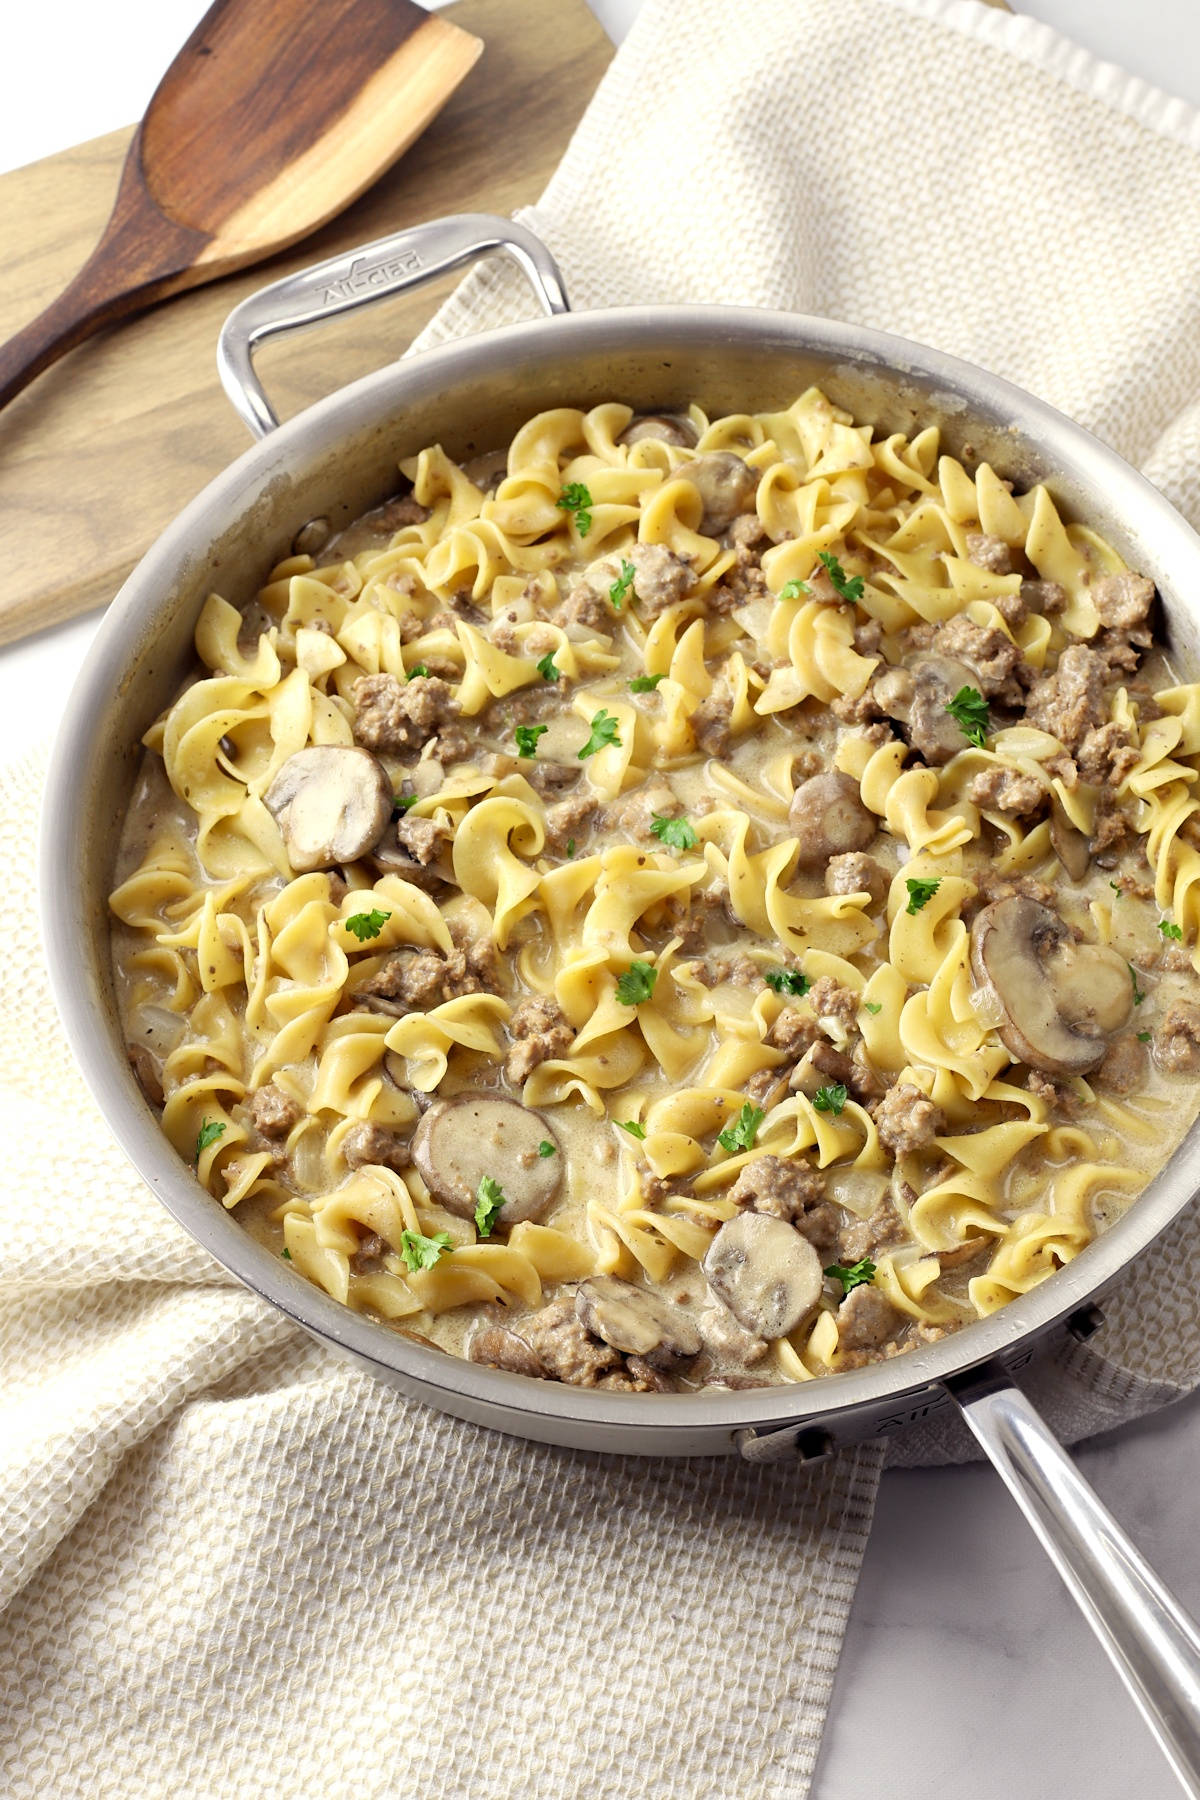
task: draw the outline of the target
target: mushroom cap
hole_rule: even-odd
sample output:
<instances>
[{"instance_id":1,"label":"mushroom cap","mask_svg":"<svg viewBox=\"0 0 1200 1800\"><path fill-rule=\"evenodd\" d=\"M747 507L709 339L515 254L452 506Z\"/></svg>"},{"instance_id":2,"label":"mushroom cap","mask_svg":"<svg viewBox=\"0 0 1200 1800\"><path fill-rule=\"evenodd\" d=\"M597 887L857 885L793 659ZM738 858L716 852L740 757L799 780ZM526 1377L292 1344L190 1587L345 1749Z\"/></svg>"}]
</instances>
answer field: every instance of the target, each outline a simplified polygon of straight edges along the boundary
<instances>
[{"instance_id":1,"label":"mushroom cap","mask_svg":"<svg viewBox=\"0 0 1200 1800\"><path fill-rule=\"evenodd\" d=\"M474 1217L479 1186L484 1176L497 1180L507 1200L497 1216L497 1223L507 1228L523 1220L542 1218L552 1204L561 1185L563 1169L561 1146L544 1116L502 1095L478 1091L468 1091L435 1102L424 1114L412 1138L412 1159L432 1195L450 1211L467 1218ZM554 1155L542 1156L538 1148L543 1141L554 1145Z\"/></svg>"},{"instance_id":2,"label":"mushroom cap","mask_svg":"<svg viewBox=\"0 0 1200 1800\"><path fill-rule=\"evenodd\" d=\"M393 800L391 783L380 761L368 751L356 746L308 746L285 760L262 798L281 830L291 867L300 874L355 861L375 847L384 833L391 817Z\"/></svg>"},{"instance_id":3,"label":"mushroom cap","mask_svg":"<svg viewBox=\"0 0 1200 1800\"><path fill-rule=\"evenodd\" d=\"M858 783L845 772L827 771L804 780L795 789L788 816L789 828L797 835L800 863L825 863L833 856L863 849L876 835L879 820L863 804Z\"/></svg>"},{"instance_id":4,"label":"mushroom cap","mask_svg":"<svg viewBox=\"0 0 1200 1800\"><path fill-rule=\"evenodd\" d=\"M629 446L646 439L654 439L673 445L692 449L697 442L697 430L691 419L685 415L669 414L636 415L616 440L620 445Z\"/></svg>"},{"instance_id":5,"label":"mushroom cap","mask_svg":"<svg viewBox=\"0 0 1200 1800\"><path fill-rule=\"evenodd\" d=\"M679 1309L642 1287L613 1276L601 1275L582 1281L576 1293L576 1313L585 1328L619 1351L639 1356L655 1367L664 1367L697 1354L702 1344L700 1332Z\"/></svg>"},{"instance_id":6,"label":"mushroom cap","mask_svg":"<svg viewBox=\"0 0 1200 1800\"><path fill-rule=\"evenodd\" d=\"M680 466L673 472L672 479L685 479L699 490L703 511L699 529L703 535L715 536L726 530L738 516L754 509L759 477L742 458L730 451L714 451Z\"/></svg>"},{"instance_id":7,"label":"mushroom cap","mask_svg":"<svg viewBox=\"0 0 1200 1800\"><path fill-rule=\"evenodd\" d=\"M787 1334L816 1306L822 1291L823 1272L820 1259L812 1243L788 1223L769 1215L745 1211L721 1226L701 1263L711 1288L743 1327L758 1337L771 1341Z\"/></svg>"},{"instance_id":8,"label":"mushroom cap","mask_svg":"<svg viewBox=\"0 0 1200 1800\"><path fill-rule=\"evenodd\" d=\"M926 762L935 766L946 763L968 746L961 724L946 708L963 687L978 689L978 675L966 664L948 656L928 655L912 661L909 667L913 684L912 697L905 715L909 740Z\"/></svg>"},{"instance_id":9,"label":"mushroom cap","mask_svg":"<svg viewBox=\"0 0 1200 1800\"><path fill-rule=\"evenodd\" d=\"M1023 896L1012 896L992 903L978 914L971 927L971 959L975 980L1000 1011L999 1037L1014 1058L1050 1075L1070 1076L1085 1073L1103 1061L1110 1036L1126 1025L1133 1007L1133 988L1127 963L1108 946L1077 943L1062 920L1051 909Z\"/></svg>"}]
</instances>

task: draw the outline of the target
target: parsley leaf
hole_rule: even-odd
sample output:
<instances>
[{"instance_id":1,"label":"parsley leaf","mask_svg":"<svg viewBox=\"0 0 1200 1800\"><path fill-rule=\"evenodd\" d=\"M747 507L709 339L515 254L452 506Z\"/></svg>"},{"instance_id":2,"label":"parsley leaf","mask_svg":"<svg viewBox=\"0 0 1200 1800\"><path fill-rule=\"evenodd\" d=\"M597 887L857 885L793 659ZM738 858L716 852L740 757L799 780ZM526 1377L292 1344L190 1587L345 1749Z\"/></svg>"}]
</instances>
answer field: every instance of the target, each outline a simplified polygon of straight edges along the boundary
<instances>
[{"instance_id":1,"label":"parsley leaf","mask_svg":"<svg viewBox=\"0 0 1200 1800\"><path fill-rule=\"evenodd\" d=\"M485 1175L480 1180L477 1191L474 1218L477 1230L481 1237L489 1237L502 1208L506 1203L506 1198L498 1182L492 1177Z\"/></svg>"},{"instance_id":2,"label":"parsley leaf","mask_svg":"<svg viewBox=\"0 0 1200 1800\"><path fill-rule=\"evenodd\" d=\"M634 580L635 567L632 562L622 559L619 578L609 587L609 599L616 610L621 610L624 601L628 596Z\"/></svg>"},{"instance_id":3,"label":"parsley leaf","mask_svg":"<svg viewBox=\"0 0 1200 1800\"><path fill-rule=\"evenodd\" d=\"M1131 963L1127 963L1131 980L1133 992L1133 1001L1135 1006L1140 1006L1146 998L1146 994L1139 986L1135 969Z\"/></svg>"},{"instance_id":4,"label":"parsley leaf","mask_svg":"<svg viewBox=\"0 0 1200 1800\"><path fill-rule=\"evenodd\" d=\"M822 1086L817 1089L812 1102L815 1110L837 1116L844 1110L849 1092L843 1083Z\"/></svg>"},{"instance_id":5,"label":"parsley leaf","mask_svg":"<svg viewBox=\"0 0 1200 1800\"><path fill-rule=\"evenodd\" d=\"M744 1101L736 1120L718 1134L717 1143L728 1152L750 1150L754 1145L758 1130L766 1116L766 1111Z\"/></svg>"},{"instance_id":6,"label":"parsley leaf","mask_svg":"<svg viewBox=\"0 0 1200 1800\"><path fill-rule=\"evenodd\" d=\"M216 1142L223 1136L227 1128L224 1122L203 1118L196 1142L195 1159L197 1163L203 1151Z\"/></svg>"},{"instance_id":7,"label":"parsley leaf","mask_svg":"<svg viewBox=\"0 0 1200 1800\"><path fill-rule=\"evenodd\" d=\"M1181 941L1183 936L1182 929L1178 924L1164 920L1158 922L1157 928L1164 938L1176 941Z\"/></svg>"},{"instance_id":8,"label":"parsley leaf","mask_svg":"<svg viewBox=\"0 0 1200 1800\"><path fill-rule=\"evenodd\" d=\"M349 916L343 921L346 930L352 934L360 943L365 942L378 936L391 914L377 909Z\"/></svg>"},{"instance_id":9,"label":"parsley leaf","mask_svg":"<svg viewBox=\"0 0 1200 1800\"><path fill-rule=\"evenodd\" d=\"M538 1155L543 1159L556 1154L556 1146L548 1140L543 1140L539 1143L538 1150Z\"/></svg>"},{"instance_id":10,"label":"parsley leaf","mask_svg":"<svg viewBox=\"0 0 1200 1800\"><path fill-rule=\"evenodd\" d=\"M515 737L519 756L523 758L535 757L538 740L550 729L546 724L541 725L518 725L515 729Z\"/></svg>"},{"instance_id":11,"label":"parsley leaf","mask_svg":"<svg viewBox=\"0 0 1200 1800\"><path fill-rule=\"evenodd\" d=\"M841 1282L843 1289L843 1298L859 1285L869 1285L873 1283L876 1272L876 1264L869 1258L864 1258L851 1265L841 1265L836 1263L825 1268L823 1274Z\"/></svg>"},{"instance_id":12,"label":"parsley leaf","mask_svg":"<svg viewBox=\"0 0 1200 1800\"><path fill-rule=\"evenodd\" d=\"M407 672L406 678L410 682L417 677L430 678L430 671L427 665L419 662L415 664Z\"/></svg>"},{"instance_id":13,"label":"parsley leaf","mask_svg":"<svg viewBox=\"0 0 1200 1800\"><path fill-rule=\"evenodd\" d=\"M849 602L857 602L861 599L864 588L864 577L847 577L839 560L830 552L823 551L818 553L818 559L826 570L835 589L842 598Z\"/></svg>"},{"instance_id":14,"label":"parsley leaf","mask_svg":"<svg viewBox=\"0 0 1200 1800\"><path fill-rule=\"evenodd\" d=\"M977 748L984 748L989 724L988 703L979 691L971 686L963 686L943 709L959 724L965 738Z\"/></svg>"},{"instance_id":15,"label":"parsley leaf","mask_svg":"<svg viewBox=\"0 0 1200 1800\"><path fill-rule=\"evenodd\" d=\"M578 753L578 759L583 760L607 746L621 747L621 740L618 734L619 722L615 715L602 708L591 719L591 734L588 740Z\"/></svg>"},{"instance_id":16,"label":"parsley leaf","mask_svg":"<svg viewBox=\"0 0 1200 1800\"><path fill-rule=\"evenodd\" d=\"M1139 1043L1147 1043L1151 1041L1152 1033L1148 1030L1136 1033L1136 1038Z\"/></svg>"},{"instance_id":17,"label":"parsley leaf","mask_svg":"<svg viewBox=\"0 0 1200 1800\"><path fill-rule=\"evenodd\" d=\"M787 582L780 591L778 597L779 599L788 600L811 594L811 590L807 583L798 579L794 579Z\"/></svg>"},{"instance_id":18,"label":"parsley leaf","mask_svg":"<svg viewBox=\"0 0 1200 1800\"><path fill-rule=\"evenodd\" d=\"M554 660L554 655L552 651L545 654L535 665L543 679L550 682L554 682L560 679L561 673Z\"/></svg>"},{"instance_id":19,"label":"parsley leaf","mask_svg":"<svg viewBox=\"0 0 1200 1800\"><path fill-rule=\"evenodd\" d=\"M923 878L906 878L906 885L909 895L909 900L905 910L907 914L914 915L922 909L937 892L941 884L940 878L927 879Z\"/></svg>"},{"instance_id":20,"label":"parsley leaf","mask_svg":"<svg viewBox=\"0 0 1200 1800\"><path fill-rule=\"evenodd\" d=\"M620 976L616 985L616 997L619 1003L628 1006L635 1006L652 998L657 978L658 970L644 960L634 960L629 969Z\"/></svg>"},{"instance_id":21,"label":"parsley leaf","mask_svg":"<svg viewBox=\"0 0 1200 1800\"><path fill-rule=\"evenodd\" d=\"M1124 891L1123 886L1119 882L1110 879L1108 884L1113 891L1120 897L1124 897Z\"/></svg>"},{"instance_id":22,"label":"parsley leaf","mask_svg":"<svg viewBox=\"0 0 1200 1800\"><path fill-rule=\"evenodd\" d=\"M572 837L567 839L566 848L568 859L574 858L576 849L576 840Z\"/></svg>"},{"instance_id":23,"label":"parsley leaf","mask_svg":"<svg viewBox=\"0 0 1200 1800\"><path fill-rule=\"evenodd\" d=\"M630 691L635 693L650 692L654 691L660 682L665 678L665 674L660 674L650 675L640 675L631 679L628 684Z\"/></svg>"},{"instance_id":24,"label":"parsley leaf","mask_svg":"<svg viewBox=\"0 0 1200 1800\"><path fill-rule=\"evenodd\" d=\"M280 1253L281 1256L284 1260L293 1261L290 1250L285 1246Z\"/></svg>"},{"instance_id":25,"label":"parsley leaf","mask_svg":"<svg viewBox=\"0 0 1200 1800\"><path fill-rule=\"evenodd\" d=\"M882 1003L864 1001L863 1005L865 1010L873 1015L878 1015L882 1009Z\"/></svg>"},{"instance_id":26,"label":"parsley leaf","mask_svg":"<svg viewBox=\"0 0 1200 1800\"><path fill-rule=\"evenodd\" d=\"M635 1121L620 1121L615 1121L619 1128L638 1140L644 1140L646 1136L646 1131L643 1125Z\"/></svg>"},{"instance_id":27,"label":"parsley leaf","mask_svg":"<svg viewBox=\"0 0 1200 1800\"><path fill-rule=\"evenodd\" d=\"M400 1233L399 1250L403 1260L410 1271L415 1272L434 1267L443 1255L452 1249L452 1241L449 1233L442 1231L429 1238L418 1232L405 1230Z\"/></svg>"},{"instance_id":28,"label":"parsley leaf","mask_svg":"<svg viewBox=\"0 0 1200 1800\"><path fill-rule=\"evenodd\" d=\"M591 509L594 503L586 484L576 482L567 484L562 489L556 503L556 507L571 514L580 536L588 535L592 522Z\"/></svg>"},{"instance_id":29,"label":"parsley leaf","mask_svg":"<svg viewBox=\"0 0 1200 1800\"><path fill-rule=\"evenodd\" d=\"M417 803L418 796L415 794L409 795L398 794L393 796L392 811L393 819L400 817L408 811L411 807Z\"/></svg>"},{"instance_id":30,"label":"parsley leaf","mask_svg":"<svg viewBox=\"0 0 1200 1800\"><path fill-rule=\"evenodd\" d=\"M799 971L782 967L765 970L763 978L766 984L778 993L785 993L796 996L804 996L811 985L809 978Z\"/></svg>"},{"instance_id":31,"label":"parsley leaf","mask_svg":"<svg viewBox=\"0 0 1200 1800\"><path fill-rule=\"evenodd\" d=\"M698 841L697 834L685 817L681 816L673 818L655 813L649 828L651 835L670 848L681 851L688 851L694 849Z\"/></svg>"}]
</instances>

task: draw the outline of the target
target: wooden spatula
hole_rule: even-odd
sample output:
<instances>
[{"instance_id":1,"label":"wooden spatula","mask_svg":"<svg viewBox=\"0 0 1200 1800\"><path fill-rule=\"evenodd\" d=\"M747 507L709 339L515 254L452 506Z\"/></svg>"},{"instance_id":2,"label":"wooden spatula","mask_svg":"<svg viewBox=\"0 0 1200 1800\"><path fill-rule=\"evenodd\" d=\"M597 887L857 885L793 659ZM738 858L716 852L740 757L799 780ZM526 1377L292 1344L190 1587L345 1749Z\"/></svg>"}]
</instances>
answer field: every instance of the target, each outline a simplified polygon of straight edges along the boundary
<instances>
[{"instance_id":1,"label":"wooden spatula","mask_svg":"<svg viewBox=\"0 0 1200 1800\"><path fill-rule=\"evenodd\" d=\"M355 200L416 138L458 85L483 49L481 40L406 0L216 0L164 76L131 143L113 211L97 248L64 293L0 349L0 407L66 351L104 325L167 296L268 256L313 231Z\"/></svg>"}]
</instances>

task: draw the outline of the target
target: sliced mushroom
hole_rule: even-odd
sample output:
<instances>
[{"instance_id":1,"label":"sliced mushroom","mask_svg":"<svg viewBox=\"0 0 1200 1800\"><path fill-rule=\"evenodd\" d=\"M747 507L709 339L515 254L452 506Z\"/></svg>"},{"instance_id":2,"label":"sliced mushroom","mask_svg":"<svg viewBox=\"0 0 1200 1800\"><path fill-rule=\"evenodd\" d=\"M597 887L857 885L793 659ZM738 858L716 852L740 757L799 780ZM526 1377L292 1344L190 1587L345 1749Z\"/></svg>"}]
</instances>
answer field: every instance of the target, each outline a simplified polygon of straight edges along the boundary
<instances>
[{"instance_id":1,"label":"sliced mushroom","mask_svg":"<svg viewBox=\"0 0 1200 1800\"><path fill-rule=\"evenodd\" d=\"M1091 861L1090 839L1071 822L1056 793L1051 800L1049 835L1054 849L1069 879L1074 883L1081 883L1087 876Z\"/></svg>"},{"instance_id":2,"label":"sliced mushroom","mask_svg":"<svg viewBox=\"0 0 1200 1800\"><path fill-rule=\"evenodd\" d=\"M977 983L998 1014L997 1033L1013 1057L1050 1075L1073 1076L1094 1068L1104 1059L1109 1038L1127 1023L1133 1006L1133 987L1127 963L1111 947L1077 943L1063 921L1051 909L1020 895L993 902L978 914L971 928L971 963Z\"/></svg>"},{"instance_id":3,"label":"sliced mushroom","mask_svg":"<svg viewBox=\"0 0 1200 1800\"><path fill-rule=\"evenodd\" d=\"M485 1176L497 1181L507 1199L496 1220L503 1228L545 1215L561 1185L563 1162L559 1141L543 1116L508 1098L487 1093L470 1091L434 1103L421 1119L411 1143L413 1160L432 1195L451 1211L467 1218L474 1215L480 1183ZM541 1155L542 1142L554 1144L554 1155Z\"/></svg>"},{"instance_id":4,"label":"sliced mushroom","mask_svg":"<svg viewBox=\"0 0 1200 1800\"><path fill-rule=\"evenodd\" d=\"M833 856L863 849L876 835L878 821L862 802L859 784L842 771L828 771L801 782L795 789L789 812L789 827L798 838L800 863L825 863Z\"/></svg>"},{"instance_id":5,"label":"sliced mushroom","mask_svg":"<svg viewBox=\"0 0 1200 1800\"><path fill-rule=\"evenodd\" d=\"M814 1246L788 1223L765 1214L746 1212L722 1225L701 1263L711 1287L745 1329L761 1339L774 1340L789 1333L817 1305L822 1289L822 1265Z\"/></svg>"},{"instance_id":6,"label":"sliced mushroom","mask_svg":"<svg viewBox=\"0 0 1200 1800\"><path fill-rule=\"evenodd\" d=\"M703 505L703 512L699 528L703 535L715 536L725 531L738 516L754 509L759 476L742 459L732 452L716 451L676 468L672 478L684 478L699 490Z\"/></svg>"},{"instance_id":7,"label":"sliced mushroom","mask_svg":"<svg viewBox=\"0 0 1200 1800\"><path fill-rule=\"evenodd\" d=\"M263 798L278 823L292 868L300 873L329 868L354 861L373 849L385 832L392 813L392 789L384 768L370 752L355 746L311 746L294 753L283 764Z\"/></svg>"},{"instance_id":8,"label":"sliced mushroom","mask_svg":"<svg viewBox=\"0 0 1200 1800\"><path fill-rule=\"evenodd\" d=\"M576 1292L576 1313L584 1328L617 1350L642 1358L653 1367L666 1368L699 1352L702 1342L699 1331L680 1311L646 1289L614 1276L597 1276L582 1282Z\"/></svg>"},{"instance_id":9,"label":"sliced mushroom","mask_svg":"<svg viewBox=\"0 0 1200 1800\"><path fill-rule=\"evenodd\" d=\"M646 439L654 439L672 445L693 449L699 439L696 428L687 415L657 414L635 416L616 440L620 445L629 446Z\"/></svg>"},{"instance_id":10,"label":"sliced mushroom","mask_svg":"<svg viewBox=\"0 0 1200 1800\"><path fill-rule=\"evenodd\" d=\"M467 1345L468 1359L474 1362L538 1378L546 1377L546 1370L532 1348L517 1334L499 1325L481 1324L473 1333Z\"/></svg>"},{"instance_id":11,"label":"sliced mushroom","mask_svg":"<svg viewBox=\"0 0 1200 1800\"><path fill-rule=\"evenodd\" d=\"M957 1246L951 1250L936 1252L942 1272L961 1266L975 1259L995 1241L990 1235L978 1233L967 1237Z\"/></svg>"},{"instance_id":12,"label":"sliced mushroom","mask_svg":"<svg viewBox=\"0 0 1200 1800\"><path fill-rule=\"evenodd\" d=\"M872 691L877 702L888 715L905 725L907 739L929 765L943 765L968 745L959 721L945 709L963 687L978 687L978 675L964 663L946 656L927 656L914 660L907 669L890 670L875 681Z\"/></svg>"}]
</instances>

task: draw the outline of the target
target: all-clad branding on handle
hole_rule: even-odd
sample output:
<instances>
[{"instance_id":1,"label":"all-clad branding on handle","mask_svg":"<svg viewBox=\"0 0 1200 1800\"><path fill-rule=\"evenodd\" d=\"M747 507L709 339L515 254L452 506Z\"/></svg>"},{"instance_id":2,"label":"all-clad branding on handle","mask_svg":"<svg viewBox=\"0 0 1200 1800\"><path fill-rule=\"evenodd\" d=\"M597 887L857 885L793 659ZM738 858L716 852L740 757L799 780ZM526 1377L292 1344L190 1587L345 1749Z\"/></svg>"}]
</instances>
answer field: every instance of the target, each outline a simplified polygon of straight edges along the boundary
<instances>
[{"instance_id":1,"label":"all-clad branding on handle","mask_svg":"<svg viewBox=\"0 0 1200 1800\"><path fill-rule=\"evenodd\" d=\"M217 356L219 374L231 402L253 433L260 438L279 424L254 370L253 357L257 345L273 336L312 326L321 320L397 294L497 251L508 255L527 276L546 314L553 316L570 310L560 272L545 245L524 227L493 214L461 214L417 226L285 278L253 294L230 314L220 335Z\"/></svg>"},{"instance_id":2,"label":"all-clad branding on handle","mask_svg":"<svg viewBox=\"0 0 1200 1800\"><path fill-rule=\"evenodd\" d=\"M471 1420L546 1441L641 1454L744 1454L769 1461L782 1436L802 1455L869 1435L953 1395L1057 1561L1188 1790L1200 1795L1200 1638L1098 1504L1013 1384L1009 1371L1063 1320L1077 1313L1184 1209L1200 1184L1200 1126L1195 1128L1124 1218L1051 1279L959 1334L881 1364L800 1387L648 1397L575 1390L463 1361L397 1336L300 1280L229 1218L175 1157L132 1082L112 1012L104 919L115 815L125 803L139 734L173 694L203 597L219 579L238 600L308 517L339 509L347 519L389 492L397 459L439 436L451 454L484 436L498 444L536 410L618 397L657 412L697 395L714 409L764 407L815 382L853 412L892 430L915 414L940 425L950 446L969 433L978 453L1024 484L1050 474L1065 506L1087 516L1161 590L1177 660L1200 670L1200 541L1158 492L1115 454L1048 406L982 370L890 334L788 314L720 307L618 309L571 316L554 261L530 234L501 220L466 216L399 234L275 285L237 309L221 338L221 379L260 443L206 490L142 561L108 614L71 703L49 776L43 825L43 880L66 900L45 919L52 979L65 1026L93 1090L130 1157L179 1221L228 1268L302 1325L404 1391ZM473 336L384 369L336 393L279 429L250 363L256 343L392 293L497 248L513 255L534 281L551 319Z\"/></svg>"}]
</instances>

